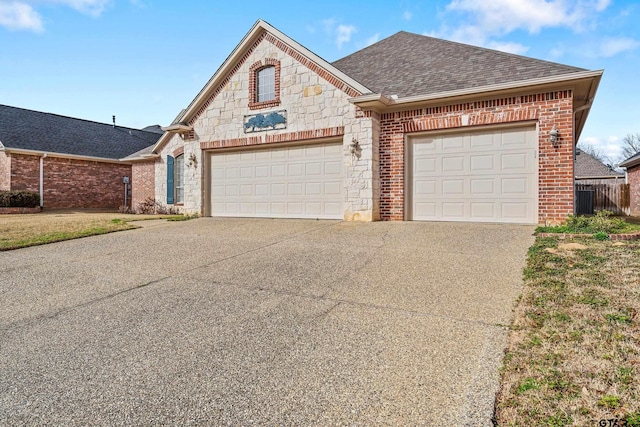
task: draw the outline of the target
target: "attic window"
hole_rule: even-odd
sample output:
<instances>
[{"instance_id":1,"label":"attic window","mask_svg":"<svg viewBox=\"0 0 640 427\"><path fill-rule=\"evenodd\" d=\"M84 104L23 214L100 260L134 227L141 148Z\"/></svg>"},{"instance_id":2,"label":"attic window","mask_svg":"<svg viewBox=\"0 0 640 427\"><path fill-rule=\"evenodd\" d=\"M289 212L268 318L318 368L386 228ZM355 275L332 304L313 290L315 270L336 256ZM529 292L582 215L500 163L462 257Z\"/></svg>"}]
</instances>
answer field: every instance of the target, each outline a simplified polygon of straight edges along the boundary
<instances>
[{"instance_id":1,"label":"attic window","mask_svg":"<svg viewBox=\"0 0 640 427\"><path fill-rule=\"evenodd\" d=\"M270 101L275 99L275 66L269 66L261 69L257 71L256 76L256 97L258 102Z\"/></svg>"},{"instance_id":2,"label":"attic window","mask_svg":"<svg viewBox=\"0 0 640 427\"><path fill-rule=\"evenodd\" d=\"M280 104L280 62L272 58L267 58L263 61L258 61L250 67L249 84L249 109L255 109L266 108L276 106Z\"/></svg>"}]
</instances>

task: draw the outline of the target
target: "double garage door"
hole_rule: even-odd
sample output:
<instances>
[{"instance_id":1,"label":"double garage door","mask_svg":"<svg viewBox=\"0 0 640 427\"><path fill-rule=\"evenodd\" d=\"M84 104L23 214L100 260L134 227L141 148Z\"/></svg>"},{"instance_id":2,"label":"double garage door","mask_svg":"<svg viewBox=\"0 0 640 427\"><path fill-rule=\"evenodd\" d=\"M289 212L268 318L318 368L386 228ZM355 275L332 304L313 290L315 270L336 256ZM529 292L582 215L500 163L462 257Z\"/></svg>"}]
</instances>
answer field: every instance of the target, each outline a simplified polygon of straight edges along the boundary
<instances>
[{"instance_id":1,"label":"double garage door","mask_svg":"<svg viewBox=\"0 0 640 427\"><path fill-rule=\"evenodd\" d=\"M264 148L211 154L211 216L291 218L343 219L343 168L342 164L343 150L341 142L279 148Z\"/></svg>"},{"instance_id":2,"label":"double garage door","mask_svg":"<svg viewBox=\"0 0 640 427\"><path fill-rule=\"evenodd\" d=\"M533 127L521 128L506 128L480 132L456 133L410 137L407 142L405 219L412 220L459 221L537 224L538 189L537 180L537 130ZM343 148L340 142L289 147L251 149L211 154L210 192L211 216L342 219L344 192Z\"/></svg>"},{"instance_id":3,"label":"double garage door","mask_svg":"<svg viewBox=\"0 0 640 427\"><path fill-rule=\"evenodd\" d=\"M408 196L408 218L415 220L457 221L537 224L538 187L537 182L537 133L535 127L499 129L485 132L452 133L435 136L414 137L409 139L407 170Z\"/></svg>"}]
</instances>

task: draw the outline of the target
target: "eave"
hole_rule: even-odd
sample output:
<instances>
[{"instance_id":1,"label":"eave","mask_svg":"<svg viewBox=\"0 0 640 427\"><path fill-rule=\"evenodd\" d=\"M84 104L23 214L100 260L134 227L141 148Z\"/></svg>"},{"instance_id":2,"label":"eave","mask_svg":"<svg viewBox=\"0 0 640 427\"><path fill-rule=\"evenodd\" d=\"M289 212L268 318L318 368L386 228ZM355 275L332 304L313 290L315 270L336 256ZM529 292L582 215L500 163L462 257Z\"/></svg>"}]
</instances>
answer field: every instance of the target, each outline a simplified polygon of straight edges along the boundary
<instances>
[{"instance_id":1,"label":"eave","mask_svg":"<svg viewBox=\"0 0 640 427\"><path fill-rule=\"evenodd\" d=\"M121 159L106 158L90 156L78 155L45 151L39 150L33 150L16 148L4 147L0 147L0 151L12 154L18 154L49 157L62 158L78 160L90 161L106 163L117 163L115 164L127 163L120 160Z\"/></svg>"},{"instance_id":2,"label":"eave","mask_svg":"<svg viewBox=\"0 0 640 427\"><path fill-rule=\"evenodd\" d=\"M169 126L163 127L161 127L162 130L169 133L176 133L180 134L187 133L193 131L193 126L190 126L183 123L177 123Z\"/></svg>"},{"instance_id":3,"label":"eave","mask_svg":"<svg viewBox=\"0 0 640 427\"><path fill-rule=\"evenodd\" d=\"M349 99L350 102L365 110L371 110L382 113L399 111L423 107L483 99L500 96L512 96L518 94L532 93L539 90L557 90L572 89L574 93L574 111L576 115L576 124L575 141L577 141L582 130L601 78L603 70L583 71L555 76L469 88L398 98L381 94L371 93Z\"/></svg>"}]
</instances>

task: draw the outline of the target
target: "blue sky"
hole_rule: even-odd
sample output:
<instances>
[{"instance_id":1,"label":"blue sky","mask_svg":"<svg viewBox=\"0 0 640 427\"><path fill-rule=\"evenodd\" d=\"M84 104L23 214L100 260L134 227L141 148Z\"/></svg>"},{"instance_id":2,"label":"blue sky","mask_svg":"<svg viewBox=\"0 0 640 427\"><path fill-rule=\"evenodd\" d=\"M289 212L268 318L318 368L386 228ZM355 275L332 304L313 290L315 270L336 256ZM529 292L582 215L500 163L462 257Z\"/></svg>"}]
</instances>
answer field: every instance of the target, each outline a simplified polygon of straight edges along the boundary
<instances>
[{"instance_id":1,"label":"blue sky","mask_svg":"<svg viewBox=\"0 0 640 427\"><path fill-rule=\"evenodd\" d=\"M0 104L10 105L109 123L114 113L120 125L140 128L152 124L167 125L192 99L221 64L259 17L329 61L333 61L402 30L486 47L605 72L581 141L594 145L617 161L621 139L629 133L640 132L639 74L640 70L640 4L633 1L597 0L536 0L344 1L303 2L283 0L271 2L246 0L242 2L145 0L0 0Z\"/></svg>"}]
</instances>

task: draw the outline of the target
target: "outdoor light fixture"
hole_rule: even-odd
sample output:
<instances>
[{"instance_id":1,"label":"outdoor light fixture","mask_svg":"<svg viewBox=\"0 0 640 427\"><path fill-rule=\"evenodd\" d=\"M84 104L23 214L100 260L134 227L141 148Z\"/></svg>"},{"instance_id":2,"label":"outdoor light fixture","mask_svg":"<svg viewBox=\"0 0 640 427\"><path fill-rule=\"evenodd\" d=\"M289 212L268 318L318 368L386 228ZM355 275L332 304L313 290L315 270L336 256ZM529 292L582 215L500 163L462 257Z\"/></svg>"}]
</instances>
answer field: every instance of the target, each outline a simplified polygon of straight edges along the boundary
<instances>
[{"instance_id":1,"label":"outdoor light fixture","mask_svg":"<svg viewBox=\"0 0 640 427\"><path fill-rule=\"evenodd\" d=\"M357 155L360 150L360 148L359 141L358 141L354 138L353 137L352 142L349 146L350 150L350 153L353 155Z\"/></svg>"},{"instance_id":2,"label":"outdoor light fixture","mask_svg":"<svg viewBox=\"0 0 640 427\"><path fill-rule=\"evenodd\" d=\"M549 134L550 138L550 142L555 146L559 143L559 131L557 130L555 124Z\"/></svg>"}]
</instances>

